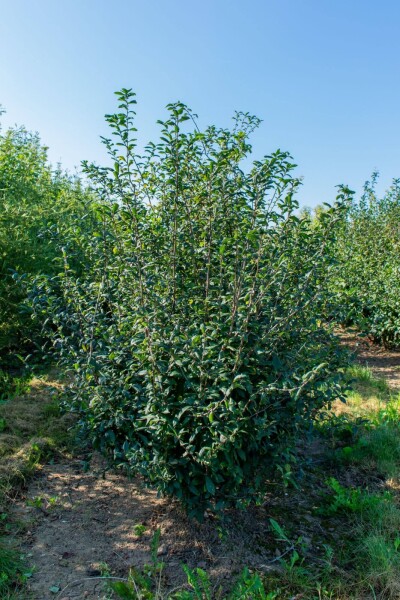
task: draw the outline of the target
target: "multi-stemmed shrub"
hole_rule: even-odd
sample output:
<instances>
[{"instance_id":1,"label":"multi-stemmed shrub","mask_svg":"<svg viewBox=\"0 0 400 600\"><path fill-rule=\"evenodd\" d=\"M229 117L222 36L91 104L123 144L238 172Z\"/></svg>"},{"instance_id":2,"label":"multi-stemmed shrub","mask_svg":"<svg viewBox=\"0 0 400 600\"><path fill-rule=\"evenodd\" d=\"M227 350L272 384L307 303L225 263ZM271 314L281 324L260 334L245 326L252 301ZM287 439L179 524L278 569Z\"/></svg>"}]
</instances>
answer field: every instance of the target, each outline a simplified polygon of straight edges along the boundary
<instances>
[{"instance_id":1,"label":"multi-stemmed shrub","mask_svg":"<svg viewBox=\"0 0 400 600\"><path fill-rule=\"evenodd\" d=\"M336 248L337 264L332 282L332 296L335 317L341 322L356 325L358 329L369 335L376 341L388 346L400 346L400 180L396 180L382 198L378 197L375 190L377 174L374 174L371 181L366 183L363 195L359 201L354 199L347 216L338 230Z\"/></svg>"},{"instance_id":2,"label":"multi-stemmed shrub","mask_svg":"<svg viewBox=\"0 0 400 600\"><path fill-rule=\"evenodd\" d=\"M113 163L109 167L83 164L99 197L97 208L99 227L92 236L82 238L88 262L84 271L79 277L64 253L64 271L56 277L38 279L32 301L36 314L52 324L53 343L65 364L76 373L69 400L96 447L109 454L115 462L141 474L162 493L179 498L192 515L201 516L204 510L246 503L259 497L268 474L285 473L297 436L308 427L316 411L341 393L339 367L342 355L335 337L320 317L325 301L325 281L333 262L329 250L341 208L327 210L316 226L296 216L298 206L294 196L300 181L292 176L291 156L280 151L253 163L247 172L241 165L251 152L248 137L260 120L247 114L236 114L233 130L211 127L199 132L195 115L182 103L169 104L167 120L161 122L160 142L148 145L140 156L136 148L134 120L134 93L124 89L118 95L120 112L107 116L113 138L103 140Z\"/></svg>"}]
</instances>

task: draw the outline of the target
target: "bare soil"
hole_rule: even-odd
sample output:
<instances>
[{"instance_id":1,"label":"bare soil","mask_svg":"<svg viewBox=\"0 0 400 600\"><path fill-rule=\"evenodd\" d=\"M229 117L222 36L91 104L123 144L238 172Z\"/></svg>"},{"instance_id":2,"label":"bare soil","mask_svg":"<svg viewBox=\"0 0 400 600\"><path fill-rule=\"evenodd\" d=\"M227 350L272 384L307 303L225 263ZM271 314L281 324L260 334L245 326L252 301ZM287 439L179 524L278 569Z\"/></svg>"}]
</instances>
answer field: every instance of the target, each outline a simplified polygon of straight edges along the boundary
<instances>
[{"instance_id":1,"label":"bare soil","mask_svg":"<svg viewBox=\"0 0 400 600\"><path fill-rule=\"evenodd\" d=\"M102 458L96 456L88 471L80 458L61 458L57 463L45 465L29 485L26 495L15 502L15 516L24 527L23 550L34 568L29 584L30 597L36 600L104 599L108 598L102 574L106 568L112 576L125 578L132 567L139 569L151 562L150 547L153 533L159 528L161 532L158 559L164 563L163 586L169 590L183 585L186 578L181 564L205 569L216 586L229 587L245 566L271 573L280 569L277 559L287 546L275 541L268 518L272 517L282 523L289 514L293 515L293 525L285 523L285 530L296 538L301 534L308 554L318 556L327 537L320 519L312 513L312 497L318 494L322 486L316 481L307 481L307 486L289 494L281 488L266 498L264 505L244 511L227 511L223 524L209 514L201 524L187 518L177 503L157 497L155 491L146 489L139 479L130 480L121 473L104 472L105 465ZM135 525L142 525L146 529L142 535L135 534ZM332 525L330 536L340 536Z\"/></svg>"},{"instance_id":2,"label":"bare soil","mask_svg":"<svg viewBox=\"0 0 400 600\"><path fill-rule=\"evenodd\" d=\"M163 584L169 589L182 585L185 579L181 564L206 569L213 580L223 585L247 565L266 571L277 569L276 557L280 551L271 535L268 517L274 512L274 503L244 512L231 512L222 529L211 515L201 524L188 520L176 503L158 497L154 491L145 489L139 480L130 480L122 474L109 472L104 476L102 460L98 457L86 473L79 458L45 466L30 485L26 497L19 500L15 508L20 522L25 522L27 529L23 548L35 568L28 585L33 598L43 600L54 598L65 599L82 598L97 599L106 597L101 576L106 567L113 576L126 577L131 567L141 568L150 562L150 543L154 531L160 527L161 537L158 556L165 564ZM309 515L305 532L311 541L314 519ZM146 528L142 535L136 535L134 526L140 524ZM50 588L59 589L61 593L53 593Z\"/></svg>"},{"instance_id":3,"label":"bare soil","mask_svg":"<svg viewBox=\"0 0 400 600\"><path fill-rule=\"evenodd\" d=\"M400 350L389 350L375 344L368 338L359 336L353 333L340 332L340 336L342 341L355 355L357 362L364 366L368 366L376 376L385 379L388 385L395 391L400 391Z\"/></svg>"}]
</instances>

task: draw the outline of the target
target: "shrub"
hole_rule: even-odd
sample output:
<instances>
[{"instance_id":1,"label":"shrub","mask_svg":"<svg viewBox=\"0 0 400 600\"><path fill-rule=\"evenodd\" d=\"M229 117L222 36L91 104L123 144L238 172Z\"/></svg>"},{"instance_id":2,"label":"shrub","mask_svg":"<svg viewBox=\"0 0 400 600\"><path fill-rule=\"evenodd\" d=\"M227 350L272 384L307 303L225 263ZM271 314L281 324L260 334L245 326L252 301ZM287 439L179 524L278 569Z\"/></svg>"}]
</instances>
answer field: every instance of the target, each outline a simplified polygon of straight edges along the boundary
<instances>
[{"instance_id":1,"label":"shrub","mask_svg":"<svg viewBox=\"0 0 400 600\"><path fill-rule=\"evenodd\" d=\"M337 340L320 319L326 276L333 262L329 249L345 196L342 190L337 207L328 209L316 226L296 216L297 203L294 196L300 181L292 176L293 165L288 154L280 151L255 162L247 174L240 165L252 150L247 139L260 120L247 114L236 114L233 131L212 126L200 133L194 114L182 103L168 105L169 118L161 123L160 143L147 145L143 156L137 155L133 121L135 97L129 89L118 93L120 112L106 116L115 140L103 140L114 164L108 168L83 163L100 199L97 209L102 225L86 242L86 254L91 257L79 278L65 257L65 271L57 277L38 279L32 302L37 315L56 324L53 341L65 364L76 372L70 402L96 446L110 455L117 464L128 466L164 493L179 498L191 514L200 517L205 509L250 502L261 494L267 473L272 474L289 462L297 434L309 426L315 412L342 392L338 367L343 359Z\"/></svg>"},{"instance_id":2,"label":"shrub","mask_svg":"<svg viewBox=\"0 0 400 600\"><path fill-rule=\"evenodd\" d=\"M338 232L336 251L338 262L338 268L335 272L332 290L335 317L343 323L356 325L359 330L371 336L374 340L387 346L400 346L400 256L399 252L400 244L400 180L394 180L391 187L382 198L378 197L375 190L377 176L375 172L370 182L365 183L364 193L360 201L353 200L349 213Z\"/></svg>"},{"instance_id":3,"label":"shrub","mask_svg":"<svg viewBox=\"0 0 400 600\"><path fill-rule=\"evenodd\" d=\"M26 291L16 281L16 274L35 275L39 273L52 274L57 273L59 269L57 264L58 248L60 242L66 243L65 231L69 231L68 235L69 245L72 245L73 238L70 228L73 216L74 225L78 226L78 219L84 219L91 196L78 179L66 175L59 169L53 170L47 160L47 149L41 144L39 136L19 127L0 132L0 205L1 209L0 228L0 351L4 358L9 348L19 346L19 353L23 344L31 341L35 334L34 326L29 314L22 309ZM74 249L70 248L71 259L76 266L79 262L78 251L75 243ZM20 364L18 360L16 365L12 365L17 371ZM58 237L58 244L53 242Z\"/></svg>"}]
</instances>

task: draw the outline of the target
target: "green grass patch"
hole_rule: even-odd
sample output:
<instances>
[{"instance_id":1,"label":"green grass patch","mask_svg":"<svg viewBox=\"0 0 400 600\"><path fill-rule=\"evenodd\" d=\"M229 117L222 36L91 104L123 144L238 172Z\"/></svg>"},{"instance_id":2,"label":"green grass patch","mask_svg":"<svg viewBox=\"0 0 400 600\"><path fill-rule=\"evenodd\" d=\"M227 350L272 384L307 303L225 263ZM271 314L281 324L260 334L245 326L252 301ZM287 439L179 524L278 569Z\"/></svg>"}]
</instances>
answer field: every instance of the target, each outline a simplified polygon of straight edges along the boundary
<instances>
[{"instance_id":1,"label":"green grass patch","mask_svg":"<svg viewBox=\"0 0 400 600\"><path fill-rule=\"evenodd\" d=\"M14 387L14 393L9 395L9 400L0 404L0 514L4 516L0 520L0 561L0 598L8 599L21 598L23 584L26 578L23 560L17 546L8 542L18 528L10 515L9 506L12 501L26 485L27 481L34 473L39 465L47 460L57 451L72 447L73 436L71 430L75 419L69 414L62 414L59 407L59 395L63 387L57 375L51 373L46 376L32 378L24 381L24 385L19 388Z\"/></svg>"},{"instance_id":2,"label":"green grass patch","mask_svg":"<svg viewBox=\"0 0 400 600\"><path fill-rule=\"evenodd\" d=\"M317 512L333 520L336 528L343 531L341 551L337 556L337 566L334 598L339 597L346 599L376 598L389 599L400 598L400 395L394 394L384 380L376 377L368 367L353 365L347 372L351 387L345 404L336 404L330 414L322 416L316 425L317 432L329 442L326 454L331 475L327 480L327 493L323 495Z\"/></svg>"},{"instance_id":3,"label":"green grass patch","mask_svg":"<svg viewBox=\"0 0 400 600\"><path fill-rule=\"evenodd\" d=\"M14 375L7 371L0 369L0 402L3 402L12 399L13 397L21 395L29 391L29 381L30 377L26 375Z\"/></svg>"},{"instance_id":4,"label":"green grass patch","mask_svg":"<svg viewBox=\"0 0 400 600\"><path fill-rule=\"evenodd\" d=\"M347 403L353 416L362 416L373 417L378 409L386 404L391 398L391 391L389 386L385 380L375 376L369 367L358 365L351 365L347 371L347 377L351 388L347 393Z\"/></svg>"},{"instance_id":5,"label":"green grass patch","mask_svg":"<svg viewBox=\"0 0 400 600\"><path fill-rule=\"evenodd\" d=\"M10 544L9 540L0 538L0 597L4 600L14 600L21 599L23 587L26 580L31 576L31 572L27 570L24 562L24 558L15 546Z\"/></svg>"}]
</instances>

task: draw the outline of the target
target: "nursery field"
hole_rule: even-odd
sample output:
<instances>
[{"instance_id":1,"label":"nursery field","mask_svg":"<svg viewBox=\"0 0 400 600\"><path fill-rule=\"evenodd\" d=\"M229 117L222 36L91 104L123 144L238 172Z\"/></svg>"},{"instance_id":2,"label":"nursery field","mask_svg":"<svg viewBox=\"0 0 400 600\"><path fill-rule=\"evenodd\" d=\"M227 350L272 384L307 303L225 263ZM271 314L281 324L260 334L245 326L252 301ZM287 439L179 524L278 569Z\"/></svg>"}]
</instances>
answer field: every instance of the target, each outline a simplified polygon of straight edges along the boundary
<instances>
[{"instance_id":1,"label":"nursery field","mask_svg":"<svg viewBox=\"0 0 400 600\"><path fill-rule=\"evenodd\" d=\"M251 135L261 122L249 113L235 113L232 128L199 128L197 116L181 102L167 105L158 140L138 150L135 95L130 89L117 91L117 112L105 116L111 136L101 138L109 158L105 167L83 161L81 178L51 167L39 136L19 127L0 132L0 596L9 600L55 598L192 599L400 599L400 251L400 181L395 179L383 197L376 195L377 172L366 183L360 198L342 184L334 201L311 210L300 207L295 196L301 183L290 153L279 150L252 161Z\"/></svg>"}]
</instances>

